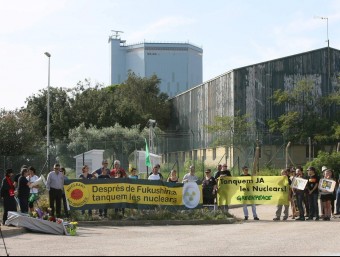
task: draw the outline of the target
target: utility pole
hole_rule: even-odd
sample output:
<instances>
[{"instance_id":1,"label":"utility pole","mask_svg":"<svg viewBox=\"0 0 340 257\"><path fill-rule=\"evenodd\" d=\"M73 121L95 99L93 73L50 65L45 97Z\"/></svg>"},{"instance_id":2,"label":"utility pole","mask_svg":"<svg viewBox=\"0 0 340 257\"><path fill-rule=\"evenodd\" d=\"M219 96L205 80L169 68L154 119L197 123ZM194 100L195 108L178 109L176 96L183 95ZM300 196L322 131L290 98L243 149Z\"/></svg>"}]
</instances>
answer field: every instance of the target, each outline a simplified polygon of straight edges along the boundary
<instances>
[{"instance_id":1,"label":"utility pole","mask_svg":"<svg viewBox=\"0 0 340 257\"><path fill-rule=\"evenodd\" d=\"M311 162L312 156L312 142L311 137L308 138L309 146L309 162Z\"/></svg>"},{"instance_id":2,"label":"utility pole","mask_svg":"<svg viewBox=\"0 0 340 257\"><path fill-rule=\"evenodd\" d=\"M47 97L47 169L49 172L50 168L50 155L49 151L50 149L50 60L51 54L48 52L43 53L48 57L48 80Z\"/></svg>"},{"instance_id":3,"label":"utility pole","mask_svg":"<svg viewBox=\"0 0 340 257\"><path fill-rule=\"evenodd\" d=\"M258 176L259 170L259 162L260 152L259 139L257 139L256 142L255 156L254 159L253 170L252 174L255 176Z\"/></svg>"},{"instance_id":4,"label":"utility pole","mask_svg":"<svg viewBox=\"0 0 340 257\"><path fill-rule=\"evenodd\" d=\"M286 147L286 169L290 168L288 167L289 165L289 148L291 144L291 142L288 142L287 146Z\"/></svg>"},{"instance_id":5,"label":"utility pole","mask_svg":"<svg viewBox=\"0 0 340 257\"><path fill-rule=\"evenodd\" d=\"M322 19L322 20L326 20L327 28L327 38L326 43L327 41L327 59L328 59L327 63L328 69L327 67L328 72L327 76L327 90L329 95L331 92L331 73L330 68L331 70L330 53L330 45L329 34L328 17L325 17L315 16L315 18ZM330 107L329 110L329 115L331 115L330 112Z\"/></svg>"},{"instance_id":6,"label":"utility pole","mask_svg":"<svg viewBox=\"0 0 340 257\"><path fill-rule=\"evenodd\" d=\"M149 119L148 123L149 127L149 147L150 153L155 153L154 144L154 128L157 124L155 120Z\"/></svg>"}]
</instances>

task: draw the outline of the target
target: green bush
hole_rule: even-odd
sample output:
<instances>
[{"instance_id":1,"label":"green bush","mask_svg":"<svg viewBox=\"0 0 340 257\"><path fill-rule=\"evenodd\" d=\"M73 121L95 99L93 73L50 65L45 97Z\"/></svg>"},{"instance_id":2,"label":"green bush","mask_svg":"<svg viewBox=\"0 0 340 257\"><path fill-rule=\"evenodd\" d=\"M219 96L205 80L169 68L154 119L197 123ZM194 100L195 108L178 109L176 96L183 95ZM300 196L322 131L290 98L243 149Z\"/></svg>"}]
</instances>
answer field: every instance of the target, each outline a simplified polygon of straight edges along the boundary
<instances>
[{"instance_id":1,"label":"green bush","mask_svg":"<svg viewBox=\"0 0 340 257\"><path fill-rule=\"evenodd\" d=\"M339 177L340 169L340 152L333 152L331 153L320 151L317 158L310 162L308 162L304 168L304 170L308 170L306 169L311 166L315 167L319 175L322 175L321 172L323 166L325 166L330 169L334 170L335 174L333 174L337 177Z\"/></svg>"}]
</instances>

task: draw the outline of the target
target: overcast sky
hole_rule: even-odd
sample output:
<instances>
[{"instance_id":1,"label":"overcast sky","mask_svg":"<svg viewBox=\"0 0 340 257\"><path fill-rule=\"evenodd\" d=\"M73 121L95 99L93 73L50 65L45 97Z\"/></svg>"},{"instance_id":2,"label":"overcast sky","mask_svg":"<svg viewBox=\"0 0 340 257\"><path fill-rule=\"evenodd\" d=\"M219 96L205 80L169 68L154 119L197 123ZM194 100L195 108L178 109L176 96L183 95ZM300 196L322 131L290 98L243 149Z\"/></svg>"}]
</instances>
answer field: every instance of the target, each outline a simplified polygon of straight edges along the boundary
<instances>
[{"instance_id":1,"label":"overcast sky","mask_svg":"<svg viewBox=\"0 0 340 257\"><path fill-rule=\"evenodd\" d=\"M48 59L44 54L47 50L51 55L51 87L75 87L79 81L89 79L94 83L110 84L110 51L108 40L112 30L123 30L122 38L129 44L144 42L188 42L203 48L203 80L206 81L233 69L265 61L309 51L327 46L327 19L316 18L315 16L328 18L330 46L340 50L340 0L287 0L283 1L265 0L173 0L169 1L149 0L0 0L0 109L12 110L26 106L25 102L26 98L35 94L47 87L48 69Z\"/></svg>"}]
</instances>

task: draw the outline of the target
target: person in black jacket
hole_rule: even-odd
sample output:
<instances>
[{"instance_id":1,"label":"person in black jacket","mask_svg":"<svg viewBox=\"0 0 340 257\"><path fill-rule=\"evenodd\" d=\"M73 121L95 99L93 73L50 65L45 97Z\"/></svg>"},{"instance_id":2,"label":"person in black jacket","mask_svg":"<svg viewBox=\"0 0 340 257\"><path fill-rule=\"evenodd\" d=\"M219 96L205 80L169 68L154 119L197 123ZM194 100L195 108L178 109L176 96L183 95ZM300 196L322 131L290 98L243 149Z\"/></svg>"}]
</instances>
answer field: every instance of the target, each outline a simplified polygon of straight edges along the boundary
<instances>
[{"instance_id":1,"label":"person in black jacket","mask_svg":"<svg viewBox=\"0 0 340 257\"><path fill-rule=\"evenodd\" d=\"M14 199L15 193L14 195L15 188L12 181L11 176L13 176L14 172L12 169L7 169L5 175L5 176L2 182L0 191L1 193L1 197L2 197L4 201L3 206L4 204L4 210L2 223L4 226L8 216L8 211L12 211L16 212L17 211L17 207L15 197Z\"/></svg>"},{"instance_id":2,"label":"person in black jacket","mask_svg":"<svg viewBox=\"0 0 340 257\"><path fill-rule=\"evenodd\" d=\"M18 196L20 207L21 212L24 213L28 213L29 206L28 203L30 192L29 183L26 177L28 176L28 169L24 168L26 169L22 169L20 179L19 177L18 184Z\"/></svg>"}]
</instances>

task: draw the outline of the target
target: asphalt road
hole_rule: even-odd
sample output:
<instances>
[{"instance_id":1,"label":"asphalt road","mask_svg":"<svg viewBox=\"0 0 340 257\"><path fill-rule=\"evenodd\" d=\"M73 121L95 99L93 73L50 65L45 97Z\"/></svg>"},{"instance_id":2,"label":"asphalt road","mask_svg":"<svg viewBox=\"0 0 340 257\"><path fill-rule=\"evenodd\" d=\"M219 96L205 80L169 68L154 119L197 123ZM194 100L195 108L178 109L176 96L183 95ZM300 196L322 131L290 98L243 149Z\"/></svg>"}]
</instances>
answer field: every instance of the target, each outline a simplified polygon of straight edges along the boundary
<instances>
[{"instance_id":1,"label":"asphalt road","mask_svg":"<svg viewBox=\"0 0 340 257\"><path fill-rule=\"evenodd\" d=\"M336 218L329 221L296 221L291 219L287 221L273 222L276 206L258 206L257 210L260 221L251 220L235 224L219 225L173 226L111 227L79 227L78 236L57 236L32 233L27 233L6 238L5 242L10 256L99 256L113 256L117 255L136 256L147 255L158 256L175 255L198 256L225 255L254 256L264 255L271 256L327 256L331 255L336 256L340 255L340 235L338 231L340 226L340 218ZM229 211L238 217L243 218L243 213L241 207ZM0 255L6 255L2 242L0 242Z\"/></svg>"}]
</instances>

